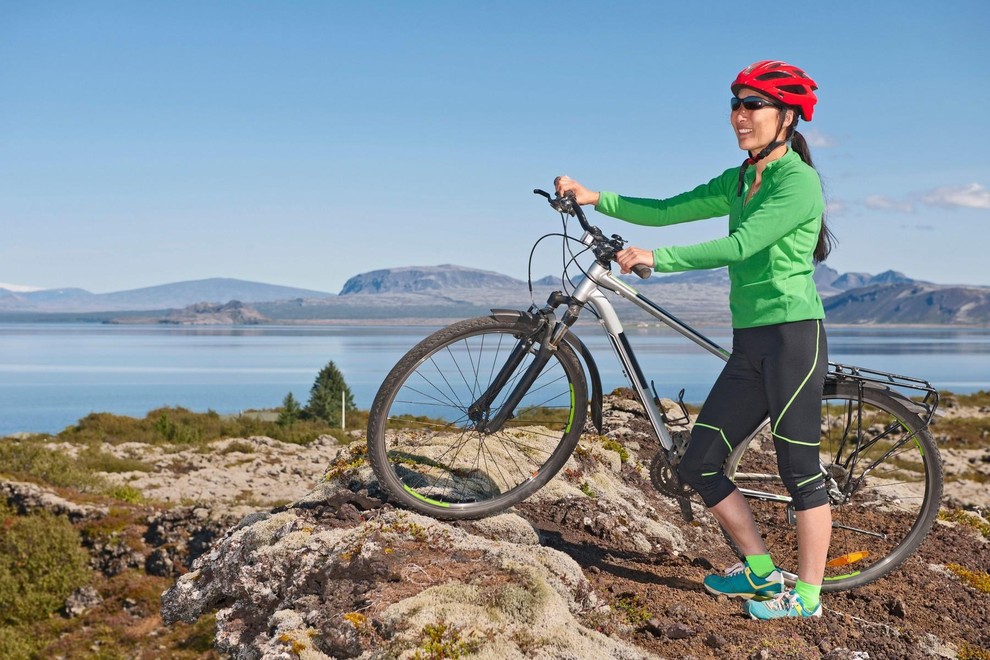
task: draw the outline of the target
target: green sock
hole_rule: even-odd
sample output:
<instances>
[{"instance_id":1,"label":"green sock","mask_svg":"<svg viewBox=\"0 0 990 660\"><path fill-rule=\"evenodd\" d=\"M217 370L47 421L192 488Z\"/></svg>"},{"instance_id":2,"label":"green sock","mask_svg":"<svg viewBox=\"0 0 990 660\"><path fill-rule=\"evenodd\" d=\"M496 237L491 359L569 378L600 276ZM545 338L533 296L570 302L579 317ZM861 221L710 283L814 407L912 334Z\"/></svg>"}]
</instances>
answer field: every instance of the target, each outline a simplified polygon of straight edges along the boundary
<instances>
[{"instance_id":1,"label":"green sock","mask_svg":"<svg viewBox=\"0 0 990 660\"><path fill-rule=\"evenodd\" d=\"M819 606L820 598L821 586L809 584L797 579L794 590L800 596L803 603L809 612L814 610Z\"/></svg>"},{"instance_id":2,"label":"green sock","mask_svg":"<svg viewBox=\"0 0 990 660\"><path fill-rule=\"evenodd\" d=\"M769 553L759 555L749 555L745 557L746 563L754 574L759 577L766 577L775 570L775 566Z\"/></svg>"}]
</instances>

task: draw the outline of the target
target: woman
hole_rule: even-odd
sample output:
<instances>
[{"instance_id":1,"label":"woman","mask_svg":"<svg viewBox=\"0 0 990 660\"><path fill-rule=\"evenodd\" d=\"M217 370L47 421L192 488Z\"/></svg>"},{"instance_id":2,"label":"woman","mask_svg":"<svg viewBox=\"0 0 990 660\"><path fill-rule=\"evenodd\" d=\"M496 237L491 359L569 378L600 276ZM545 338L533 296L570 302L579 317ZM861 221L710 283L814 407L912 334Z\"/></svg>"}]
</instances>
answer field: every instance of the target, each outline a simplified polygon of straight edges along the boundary
<instances>
[{"instance_id":1,"label":"woman","mask_svg":"<svg viewBox=\"0 0 990 660\"><path fill-rule=\"evenodd\" d=\"M708 592L746 599L746 609L754 619L821 616L820 593L831 530L831 516L818 454L822 392L827 363L824 311L813 280L814 262L824 261L832 245L831 235L824 223L821 184L803 137L796 130L799 119L812 120L817 84L800 69L779 61L760 61L741 71L731 86L731 122L740 148L749 152L745 162L689 192L664 200L627 198L608 192L594 192L564 175L555 182L558 194L573 193L579 204L593 204L599 212L637 224L659 226L729 215L729 235L699 244L646 250L630 246L618 253L617 260L623 273L642 263L661 273L728 266L733 327L733 351L698 416L687 451L678 467L678 476L696 490L746 558L723 575L708 575L703 582ZM727 455L769 415L780 474L794 501L799 549L798 579L795 588L785 591L782 574L775 566L757 528L747 501L722 470Z\"/></svg>"}]
</instances>

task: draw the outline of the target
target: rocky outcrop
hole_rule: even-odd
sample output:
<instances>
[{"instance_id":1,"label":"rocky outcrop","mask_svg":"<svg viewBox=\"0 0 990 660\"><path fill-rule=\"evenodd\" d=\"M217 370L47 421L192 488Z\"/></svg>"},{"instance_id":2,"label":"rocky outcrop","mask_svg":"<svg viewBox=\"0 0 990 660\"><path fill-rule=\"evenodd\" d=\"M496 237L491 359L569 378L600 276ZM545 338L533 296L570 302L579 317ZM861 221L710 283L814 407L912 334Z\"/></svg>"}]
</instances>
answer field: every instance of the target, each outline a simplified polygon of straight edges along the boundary
<instances>
[{"instance_id":1,"label":"rocky outcrop","mask_svg":"<svg viewBox=\"0 0 990 660\"><path fill-rule=\"evenodd\" d=\"M196 303L177 310L171 310L160 316L125 316L112 319L109 323L118 324L152 324L156 323L176 325L253 325L271 322L270 319L253 307L236 300L233 300L224 304L204 302Z\"/></svg>"},{"instance_id":2,"label":"rocky outcrop","mask_svg":"<svg viewBox=\"0 0 990 660\"><path fill-rule=\"evenodd\" d=\"M649 654L583 626L574 616L603 608L577 563L565 554L535 544L537 536L527 522L511 514L495 518L470 531L396 508L364 509L373 502L328 482L291 507L246 518L162 596L162 615L165 622L191 621L218 606L216 648L237 658L289 657L289 653L308 658L352 658L393 657L435 644L447 645L453 657L470 652L475 657L649 658ZM500 536L503 529L515 530L511 541Z\"/></svg>"},{"instance_id":3,"label":"rocky outcrop","mask_svg":"<svg viewBox=\"0 0 990 660\"><path fill-rule=\"evenodd\" d=\"M134 472L96 474L100 479L141 492L146 499L121 501L13 480L0 481L0 495L16 513L49 510L72 520L96 574L92 582L60 597L56 641L37 657L75 657L95 652L91 630L113 630L120 647L100 649L124 657L177 657L189 650L189 630L201 630L200 651L214 644L222 652L236 658L427 658L431 657L534 658L811 657L953 657L987 646L984 577L990 568L986 536L987 432L970 434L962 449L952 431L990 415L990 407L967 407L945 397L945 415L932 429L944 446L948 508L924 543L898 572L855 591L826 595L823 619L762 626L743 617L734 602L712 598L701 586L703 576L736 561L709 516L694 504L695 523L684 523L676 502L659 495L649 484L645 469L657 447L641 406L624 390L605 397L603 436L590 426L557 478L516 508L484 520L444 523L389 504L363 459L364 439L359 431L348 446L325 437L303 447L260 437L227 439L192 448L131 443L87 445L48 441L40 446L72 456L86 450L131 459ZM688 427L671 428L678 438ZM661 402L676 416L672 401Z\"/></svg>"},{"instance_id":4,"label":"rocky outcrop","mask_svg":"<svg viewBox=\"0 0 990 660\"><path fill-rule=\"evenodd\" d=\"M386 505L369 467L361 462L362 444L339 449L331 460L330 478L305 497L287 506L246 517L204 555L162 598L162 616L167 622L192 621L217 607L217 648L238 658L276 657L291 652L306 658L363 658L408 655L437 643L483 658L646 658L654 655L594 630L587 622L611 611L593 590L579 565L567 554L542 544L541 534L523 516L513 512L474 522L446 523ZM658 555L677 555L706 532L680 529L628 481L642 482L641 464L602 445L590 439L563 469L572 477L555 480L525 504L561 526L575 526L615 544ZM631 432L638 423L622 404L607 407L606 424Z\"/></svg>"},{"instance_id":5,"label":"rocky outcrop","mask_svg":"<svg viewBox=\"0 0 990 660\"><path fill-rule=\"evenodd\" d=\"M231 507L241 506L242 515L258 508L274 506L294 501L308 493L324 471L328 457L337 447L337 441L332 436L321 436L308 445L287 443L265 437L256 436L247 438L231 438L210 443L207 451L197 448L174 451L161 446L133 442L101 445L101 451L119 457L141 456L143 461L151 466L152 470L102 474L108 481L137 488L148 498L172 504L192 501L212 509L220 501ZM79 449L69 445L60 444L51 446L70 454Z\"/></svg>"},{"instance_id":6,"label":"rocky outcrop","mask_svg":"<svg viewBox=\"0 0 990 660\"><path fill-rule=\"evenodd\" d=\"M62 497L50 490L39 486L35 484L0 480L0 497L6 500L7 504L23 515L35 510L44 510L57 515L65 515L70 521L74 522L106 516L109 508L102 506L76 503Z\"/></svg>"},{"instance_id":7,"label":"rocky outcrop","mask_svg":"<svg viewBox=\"0 0 990 660\"><path fill-rule=\"evenodd\" d=\"M203 302L188 306L181 310L173 311L167 314L160 322L168 324L189 325L250 325L263 323L271 321L254 308L239 301L234 300L223 304L209 303Z\"/></svg>"}]
</instances>

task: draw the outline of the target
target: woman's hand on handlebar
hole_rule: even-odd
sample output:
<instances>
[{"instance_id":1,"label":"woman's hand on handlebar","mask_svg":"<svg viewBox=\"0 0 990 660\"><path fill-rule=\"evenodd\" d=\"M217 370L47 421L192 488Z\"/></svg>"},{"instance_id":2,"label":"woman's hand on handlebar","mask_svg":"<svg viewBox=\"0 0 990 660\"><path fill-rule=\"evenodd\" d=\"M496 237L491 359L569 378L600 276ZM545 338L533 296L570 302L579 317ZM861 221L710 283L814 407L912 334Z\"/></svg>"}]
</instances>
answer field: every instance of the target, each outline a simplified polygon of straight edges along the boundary
<instances>
[{"instance_id":1,"label":"woman's hand on handlebar","mask_svg":"<svg viewBox=\"0 0 990 660\"><path fill-rule=\"evenodd\" d=\"M640 265L648 267L649 271L653 271L655 266L653 251L632 247L628 247L616 253L616 262L619 264L622 274L627 274L631 272L635 266Z\"/></svg>"},{"instance_id":2,"label":"woman's hand on handlebar","mask_svg":"<svg viewBox=\"0 0 990 660\"><path fill-rule=\"evenodd\" d=\"M579 205L597 205L600 196L599 192L589 190L585 186L565 175L555 177L554 183L556 192L560 197L571 192Z\"/></svg>"}]
</instances>

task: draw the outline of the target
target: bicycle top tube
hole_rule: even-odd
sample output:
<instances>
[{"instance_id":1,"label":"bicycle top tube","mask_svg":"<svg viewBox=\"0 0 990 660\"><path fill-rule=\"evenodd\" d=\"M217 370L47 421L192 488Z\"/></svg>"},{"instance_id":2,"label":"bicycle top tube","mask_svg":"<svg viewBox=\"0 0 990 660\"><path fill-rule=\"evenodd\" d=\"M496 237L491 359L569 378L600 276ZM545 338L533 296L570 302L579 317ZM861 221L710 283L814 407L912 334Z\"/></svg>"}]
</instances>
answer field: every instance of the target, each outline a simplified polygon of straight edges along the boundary
<instances>
[{"instance_id":1,"label":"bicycle top tube","mask_svg":"<svg viewBox=\"0 0 990 660\"><path fill-rule=\"evenodd\" d=\"M645 311L656 319L707 351L724 360L728 359L730 352L638 291L617 277L610 271L599 264L595 264L587 272L587 278L574 293L573 297L591 303L602 317L607 330L614 333L622 330L616 319L610 318L616 314L609 300L603 295L595 295L590 289L604 289L615 293ZM585 290L590 290L586 295Z\"/></svg>"}]
</instances>

